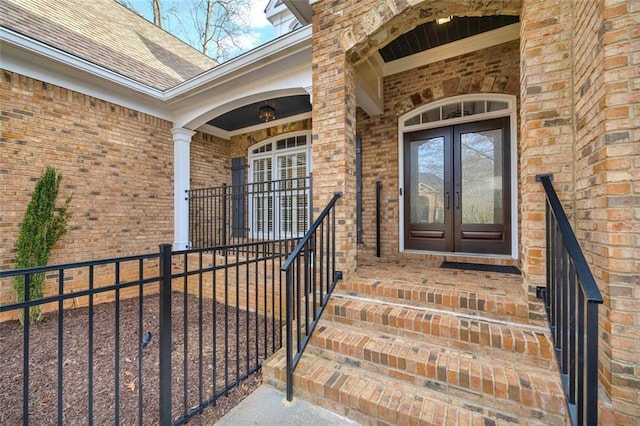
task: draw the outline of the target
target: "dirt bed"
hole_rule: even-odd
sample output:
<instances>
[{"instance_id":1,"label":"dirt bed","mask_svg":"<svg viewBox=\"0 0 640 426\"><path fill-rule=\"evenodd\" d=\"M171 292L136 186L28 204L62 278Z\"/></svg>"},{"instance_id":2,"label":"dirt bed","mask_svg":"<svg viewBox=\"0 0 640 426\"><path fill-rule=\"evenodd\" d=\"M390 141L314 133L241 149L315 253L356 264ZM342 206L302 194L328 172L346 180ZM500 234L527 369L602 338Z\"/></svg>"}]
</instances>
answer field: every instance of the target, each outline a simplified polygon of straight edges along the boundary
<instances>
[{"instance_id":1,"label":"dirt bed","mask_svg":"<svg viewBox=\"0 0 640 426\"><path fill-rule=\"evenodd\" d=\"M94 306L92 334L93 342L89 339L89 308L81 308L65 311L62 323L63 332L62 357L58 358L58 313L48 314L41 323L31 326L29 334L29 423L39 425L56 424L58 419L58 380L59 358L62 368L62 423L66 425L89 424L89 362L93 376L93 423L98 424L113 424L117 414L120 425L138 425L140 417L145 425L157 425L159 416L159 300L157 295L144 297L141 307L137 299L122 300L119 304L119 317L116 322L116 303L107 303ZM189 424L211 425L261 384L260 369L252 373L256 366L277 349L280 341L278 321L232 306L228 307L204 298L201 306L195 296L182 297L182 293L174 293L172 313L172 419L179 419L201 400L206 400L222 393L226 385L240 382L224 396L220 396L200 414L190 419ZM24 329L16 320L0 324L0 425L22 424L23 396L23 367ZM147 331L152 338L139 355L139 343ZM120 393L116 402L116 387Z\"/></svg>"}]
</instances>

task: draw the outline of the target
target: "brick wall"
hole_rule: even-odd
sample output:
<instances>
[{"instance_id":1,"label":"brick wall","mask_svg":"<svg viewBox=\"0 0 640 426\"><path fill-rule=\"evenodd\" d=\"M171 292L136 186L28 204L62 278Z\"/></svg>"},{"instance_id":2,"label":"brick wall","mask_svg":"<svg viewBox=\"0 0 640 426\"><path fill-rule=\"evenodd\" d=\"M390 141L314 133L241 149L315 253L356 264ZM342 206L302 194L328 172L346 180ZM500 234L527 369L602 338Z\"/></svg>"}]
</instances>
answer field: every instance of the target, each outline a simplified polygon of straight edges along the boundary
<instances>
[{"instance_id":1,"label":"brick wall","mask_svg":"<svg viewBox=\"0 0 640 426\"><path fill-rule=\"evenodd\" d=\"M605 300L600 310L601 341L600 380L611 401L613 410L606 411L606 404L601 404L601 422L614 424L636 424L640 419L640 357L640 317L639 313L640 299L639 275L640 269L640 215L637 207L640 203L638 186L640 159L638 120L640 113L640 96L637 91L639 80L638 65L639 52L637 23L640 18L640 9L632 7L630 2L575 2L575 33L573 42L574 56L574 84L576 145L575 150L575 229Z\"/></svg>"},{"instance_id":2,"label":"brick wall","mask_svg":"<svg viewBox=\"0 0 640 426\"><path fill-rule=\"evenodd\" d=\"M173 241L173 145L170 122L13 73L2 71L2 84L0 88L2 133L0 137L1 162L0 171L0 230L0 269L8 269L14 266L15 245L20 225L36 181L46 166L54 166L64 174L58 199L63 200L69 195L74 196L70 210L73 215L67 233L53 249L50 264L54 264L156 252L159 244ZM193 136L191 144L191 187L216 186L230 181L229 141L198 132ZM16 300L10 279L0 283L0 304ZM87 287L87 279L69 276L65 284L67 290L77 291ZM112 273L96 277L96 285L114 282ZM120 278L136 277L137 267L129 271L124 264ZM69 307L86 306L86 299L69 299ZM110 301L114 294L110 293L99 297L99 302ZM53 279L47 291L54 292L56 284ZM10 314L2 319L14 318Z\"/></svg>"},{"instance_id":3,"label":"brick wall","mask_svg":"<svg viewBox=\"0 0 640 426\"><path fill-rule=\"evenodd\" d=\"M284 134L306 130L311 130L311 119L305 119L294 122L286 123L238 135L232 136L229 143L230 147L230 158L243 157L247 158L249 147L260 143L268 139Z\"/></svg>"},{"instance_id":4,"label":"brick wall","mask_svg":"<svg viewBox=\"0 0 640 426\"><path fill-rule=\"evenodd\" d=\"M36 182L46 166L55 166L63 175L59 199L73 196L70 208L72 215L68 231L54 247L50 260L51 264L156 252L160 243L173 241L173 145L169 122L65 89L2 70L0 76L0 153L0 269L12 268L14 264L15 246L20 224ZM11 283L3 283L0 293L0 304L15 299Z\"/></svg>"},{"instance_id":5,"label":"brick wall","mask_svg":"<svg viewBox=\"0 0 640 426\"><path fill-rule=\"evenodd\" d=\"M521 238L520 247L524 286L534 316L541 316L534 294L535 286L545 283L544 200L541 185L534 180L537 173L554 173L554 183L605 297L605 303L601 311L601 384L611 400L613 410L601 410L603 424L636 424L640 416L639 344L640 328L638 276L640 272L638 194L640 155L638 148L638 49L638 8L634 2L619 0L603 2L550 2L543 0L492 2L415 1L381 1L338 2L327 0L314 3L313 78L314 108L314 159L327 165L315 174L314 196L325 199L336 184L348 194L355 191L351 165L353 161L353 65L360 63L402 30L441 15L521 14L520 68L520 115L519 178ZM394 120L386 114L398 107L385 98L385 117L369 118L360 111L357 116L358 129L363 132L363 161L370 162L366 150L392 155L397 148L394 135L387 132ZM346 197L339 212L339 241L344 249L342 265L350 263L354 243L353 200ZM365 177L365 192L380 177L392 176L393 181L384 188L397 188L397 161L375 163L381 167ZM388 193L384 210L385 235L397 234L397 220L389 220L397 210L397 197ZM373 212L368 208L363 222L370 223ZM371 243L371 232L364 235L367 246ZM382 252L394 251L387 242ZM371 191L365 203L371 204ZM383 139L393 140L387 147ZM600 405L607 405L605 396Z\"/></svg>"},{"instance_id":6,"label":"brick wall","mask_svg":"<svg viewBox=\"0 0 640 426\"><path fill-rule=\"evenodd\" d=\"M535 174L553 173L555 186L569 216L573 214L572 192L574 183L573 174L573 151L574 145L571 86L571 9L569 1L553 4L543 1L527 1L523 6L521 36L521 133L522 137L520 165L522 202L520 206L522 229L521 249L525 291L535 315L542 315L541 311L536 312L535 286L546 283L545 273L544 194L540 183L535 181Z\"/></svg>"},{"instance_id":7,"label":"brick wall","mask_svg":"<svg viewBox=\"0 0 640 426\"><path fill-rule=\"evenodd\" d=\"M375 181L383 182L381 220L382 224L381 239L382 257L395 257L399 256L398 235L399 212L398 181L399 174L398 153L398 117L428 103L453 96L475 93L497 93L519 95L519 41L513 41L386 77L384 81L384 91L385 109L382 115L370 117L359 108L357 116L357 134L362 137L363 201L363 224L375 224ZM371 226L363 226L363 244L359 248L359 252L371 256L375 250L375 228Z\"/></svg>"},{"instance_id":8,"label":"brick wall","mask_svg":"<svg viewBox=\"0 0 640 426\"><path fill-rule=\"evenodd\" d=\"M230 146L230 142L224 139L204 133L198 132L192 138L190 149L190 188L195 189L200 188L221 186L224 183L230 183L231 177L230 157L229 152Z\"/></svg>"}]
</instances>

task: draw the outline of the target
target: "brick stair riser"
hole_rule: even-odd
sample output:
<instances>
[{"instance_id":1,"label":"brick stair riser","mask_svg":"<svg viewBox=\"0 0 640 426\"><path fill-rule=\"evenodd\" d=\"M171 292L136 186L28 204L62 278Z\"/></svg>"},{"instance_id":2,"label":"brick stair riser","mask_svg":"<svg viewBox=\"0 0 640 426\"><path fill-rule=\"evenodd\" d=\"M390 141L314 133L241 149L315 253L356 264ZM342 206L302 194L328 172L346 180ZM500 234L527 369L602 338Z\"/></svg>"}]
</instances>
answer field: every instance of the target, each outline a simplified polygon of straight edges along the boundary
<instances>
[{"instance_id":1,"label":"brick stair riser","mask_svg":"<svg viewBox=\"0 0 640 426\"><path fill-rule=\"evenodd\" d=\"M436 392L424 386L404 385L393 378L385 379L386 383L370 379L371 371L363 374L345 372L348 368L339 366L337 370L324 367L326 359L316 357L311 353L301 361L300 370L294 373L294 392L295 396L326 408L366 425L403 425L407 424L434 425L450 424L455 425L559 425L568 424L565 417L552 414L544 414L531 410L520 410L518 415L507 412L501 406L499 411L476 402L450 394ZM284 391L284 383L273 379L265 373L267 383ZM280 375L284 378L284 364L282 361L282 371Z\"/></svg>"},{"instance_id":2,"label":"brick stair riser","mask_svg":"<svg viewBox=\"0 0 640 426\"><path fill-rule=\"evenodd\" d=\"M451 394L462 396L468 399L506 408L534 418L545 418L548 413L566 415L566 409L562 389L547 382L537 375L521 374L509 367L494 367L485 363L480 363L474 356L457 353L446 353L444 349L428 348L399 344L389 339L370 339L365 336L355 336L351 334L339 341L335 339L324 339L317 334L306 351L340 363L402 380L417 386L426 386Z\"/></svg>"},{"instance_id":3,"label":"brick stair riser","mask_svg":"<svg viewBox=\"0 0 640 426\"><path fill-rule=\"evenodd\" d=\"M513 301L505 297L494 295L485 295L463 291L435 289L424 286L409 284L379 284L367 281L347 281L339 284L335 291L337 295L342 294L357 296L395 303L445 310L449 310L470 315L479 315L505 321L528 324L528 304L523 300Z\"/></svg>"},{"instance_id":4,"label":"brick stair riser","mask_svg":"<svg viewBox=\"0 0 640 426\"><path fill-rule=\"evenodd\" d=\"M428 339L432 343L489 356L517 359L527 365L543 368L555 368L556 362L549 332L535 331L510 326L494 324L472 319L461 319L443 314L438 314L407 308L397 308L388 314L384 314L384 307L380 305L368 309L346 306L336 297L323 314L324 320L360 327L366 327L384 333L420 340Z\"/></svg>"}]
</instances>

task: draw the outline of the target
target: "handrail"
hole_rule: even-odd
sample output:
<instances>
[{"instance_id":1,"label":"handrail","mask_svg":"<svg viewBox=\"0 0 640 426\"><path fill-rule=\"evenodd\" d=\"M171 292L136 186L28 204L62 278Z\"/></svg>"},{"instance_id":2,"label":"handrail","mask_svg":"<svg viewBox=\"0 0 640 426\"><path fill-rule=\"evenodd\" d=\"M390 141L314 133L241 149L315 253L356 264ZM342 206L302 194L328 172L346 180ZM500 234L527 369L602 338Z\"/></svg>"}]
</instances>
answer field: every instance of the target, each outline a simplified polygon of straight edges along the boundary
<instances>
[{"instance_id":1,"label":"handrail","mask_svg":"<svg viewBox=\"0 0 640 426\"><path fill-rule=\"evenodd\" d=\"M547 283L542 294L545 300L545 306L554 340L558 364L560 368L572 422L577 425L597 425L598 418L598 304L603 304L603 298L598 288L582 251L552 184L552 174L536 175L536 180L542 183L546 197L546 245Z\"/></svg>"},{"instance_id":2,"label":"handrail","mask_svg":"<svg viewBox=\"0 0 640 426\"><path fill-rule=\"evenodd\" d=\"M293 399L293 373L337 282L342 276L340 272L335 269L336 244L335 233L335 204L343 194L337 191L281 267L281 272L285 273L286 291L286 397L289 402ZM294 317L295 315L296 349L295 356L293 352L293 337Z\"/></svg>"}]
</instances>

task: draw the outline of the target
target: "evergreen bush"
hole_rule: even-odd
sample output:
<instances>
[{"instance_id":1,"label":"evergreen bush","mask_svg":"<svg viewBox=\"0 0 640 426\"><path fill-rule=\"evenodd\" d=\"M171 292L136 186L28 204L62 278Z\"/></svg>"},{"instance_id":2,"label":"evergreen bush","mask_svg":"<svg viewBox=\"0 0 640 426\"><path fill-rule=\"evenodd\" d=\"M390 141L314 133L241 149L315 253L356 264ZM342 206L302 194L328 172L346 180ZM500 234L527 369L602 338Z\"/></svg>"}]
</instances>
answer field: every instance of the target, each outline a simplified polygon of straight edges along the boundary
<instances>
[{"instance_id":1,"label":"evergreen bush","mask_svg":"<svg viewBox=\"0 0 640 426\"><path fill-rule=\"evenodd\" d=\"M46 265L49 259L51 248L67 230L67 223L71 216L68 210L72 197L67 198L63 206L59 208L55 207L62 175L57 173L55 169L48 166L36 184L35 189L21 225L16 247L16 268L20 269ZM30 274L29 281L29 301L43 297L45 282L44 273ZM14 288L19 302L25 301L25 276L17 276L14 281ZM42 318L41 306L31 306L29 315L31 322L39 322ZM25 321L21 313L20 322Z\"/></svg>"}]
</instances>

